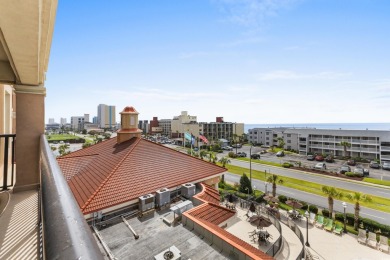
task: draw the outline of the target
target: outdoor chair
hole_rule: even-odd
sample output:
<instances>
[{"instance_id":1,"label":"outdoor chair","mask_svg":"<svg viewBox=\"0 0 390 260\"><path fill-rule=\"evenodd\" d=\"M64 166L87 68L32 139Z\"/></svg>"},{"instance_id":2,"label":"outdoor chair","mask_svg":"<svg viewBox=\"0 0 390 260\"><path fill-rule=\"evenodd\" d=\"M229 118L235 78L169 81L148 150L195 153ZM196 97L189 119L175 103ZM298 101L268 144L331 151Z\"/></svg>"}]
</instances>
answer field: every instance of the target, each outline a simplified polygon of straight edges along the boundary
<instances>
[{"instance_id":1,"label":"outdoor chair","mask_svg":"<svg viewBox=\"0 0 390 260\"><path fill-rule=\"evenodd\" d=\"M309 224L314 225L315 224L315 220L316 214L311 212L310 215L310 216L308 220Z\"/></svg>"},{"instance_id":2,"label":"outdoor chair","mask_svg":"<svg viewBox=\"0 0 390 260\"><path fill-rule=\"evenodd\" d=\"M357 241L360 243L365 244L367 243L366 232L365 230L361 229L359 229L358 238L357 236Z\"/></svg>"},{"instance_id":3,"label":"outdoor chair","mask_svg":"<svg viewBox=\"0 0 390 260\"><path fill-rule=\"evenodd\" d=\"M342 224L336 223L334 228L333 233L340 235L342 235L343 229L343 228Z\"/></svg>"},{"instance_id":4,"label":"outdoor chair","mask_svg":"<svg viewBox=\"0 0 390 260\"><path fill-rule=\"evenodd\" d=\"M383 252L383 251L389 253L389 251L388 238L384 236L381 235L380 238L378 249Z\"/></svg>"},{"instance_id":5,"label":"outdoor chair","mask_svg":"<svg viewBox=\"0 0 390 260\"><path fill-rule=\"evenodd\" d=\"M376 248L377 246L377 238L376 233L372 232L370 232L368 236L367 243L367 245L372 246L370 247Z\"/></svg>"},{"instance_id":6,"label":"outdoor chair","mask_svg":"<svg viewBox=\"0 0 390 260\"><path fill-rule=\"evenodd\" d=\"M324 229L327 231L332 232L333 228L333 220L331 219L329 219L324 226Z\"/></svg>"},{"instance_id":7,"label":"outdoor chair","mask_svg":"<svg viewBox=\"0 0 390 260\"><path fill-rule=\"evenodd\" d=\"M315 226L319 228L323 228L324 226L324 217L322 215L318 215L317 220L315 224Z\"/></svg>"}]
</instances>

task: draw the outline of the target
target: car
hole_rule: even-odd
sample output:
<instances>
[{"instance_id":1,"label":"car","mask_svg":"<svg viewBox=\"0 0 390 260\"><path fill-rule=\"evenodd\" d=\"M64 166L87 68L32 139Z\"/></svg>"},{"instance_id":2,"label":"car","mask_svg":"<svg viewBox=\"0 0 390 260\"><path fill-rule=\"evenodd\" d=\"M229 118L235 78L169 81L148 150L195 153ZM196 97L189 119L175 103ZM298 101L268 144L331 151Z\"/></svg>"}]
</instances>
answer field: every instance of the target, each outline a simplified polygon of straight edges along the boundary
<instances>
[{"instance_id":1,"label":"car","mask_svg":"<svg viewBox=\"0 0 390 260\"><path fill-rule=\"evenodd\" d=\"M347 162L347 164L351 166L355 166L356 164L355 160L351 159L350 158Z\"/></svg>"},{"instance_id":2,"label":"car","mask_svg":"<svg viewBox=\"0 0 390 260\"><path fill-rule=\"evenodd\" d=\"M247 156L245 152L239 152L235 155L237 155L237 157L246 157Z\"/></svg>"},{"instance_id":3,"label":"car","mask_svg":"<svg viewBox=\"0 0 390 260\"><path fill-rule=\"evenodd\" d=\"M223 150L232 151L233 149L233 148L229 146L224 146L226 147L222 147Z\"/></svg>"},{"instance_id":4,"label":"car","mask_svg":"<svg viewBox=\"0 0 390 260\"><path fill-rule=\"evenodd\" d=\"M260 154L264 154L267 153L267 150L262 150L261 149Z\"/></svg>"},{"instance_id":5,"label":"car","mask_svg":"<svg viewBox=\"0 0 390 260\"><path fill-rule=\"evenodd\" d=\"M307 155L307 160L312 161L315 159L315 155Z\"/></svg>"},{"instance_id":6,"label":"car","mask_svg":"<svg viewBox=\"0 0 390 260\"><path fill-rule=\"evenodd\" d=\"M315 158L316 161L324 161L324 157L321 155L316 155Z\"/></svg>"},{"instance_id":7,"label":"car","mask_svg":"<svg viewBox=\"0 0 390 260\"><path fill-rule=\"evenodd\" d=\"M353 174L354 172L357 176L358 175L362 177L364 174L364 169L360 167L356 167L353 171Z\"/></svg>"},{"instance_id":8,"label":"car","mask_svg":"<svg viewBox=\"0 0 390 260\"><path fill-rule=\"evenodd\" d=\"M326 164L322 162L318 163L313 167L316 169L322 170L326 170Z\"/></svg>"},{"instance_id":9,"label":"car","mask_svg":"<svg viewBox=\"0 0 390 260\"><path fill-rule=\"evenodd\" d=\"M369 165L370 168L379 169L380 168L380 164L379 163L375 161L371 161Z\"/></svg>"},{"instance_id":10,"label":"car","mask_svg":"<svg viewBox=\"0 0 390 260\"><path fill-rule=\"evenodd\" d=\"M251 159L260 159L260 154L252 154L251 157Z\"/></svg>"},{"instance_id":11,"label":"car","mask_svg":"<svg viewBox=\"0 0 390 260\"><path fill-rule=\"evenodd\" d=\"M339 172L339 173L344 174L346 173L344 172L351 172L351 169L348 165L344 165L340 167Z\"/></svg>"},{"instance_id":12,"label":"car","mask_svg":"<svg viewBox=\"0 0 390 260\"><path fill-rule=\"evenodd\" d=\"M325 159L325 161L329 163L333 163L334 161L334 159L332 155L328 155Z\"/></svg>"},{"instance_id":13,"label":"car","mask_svg":"<svg viewBox=\"0 0 390 260\"><path fill-rule=\"evenodd\" d=\"M285 151L278 151L276 154L277 157L283 157L285 155L284 152Z\"/></svg>"},{"instance_id":14,"label":"car","mask_svg":"<svg viewBox=\"0 0 390 260\"><path fill-rule=\"evenodd\" d=\"M386 170L390 170L390 162L384 162L382 166L382 169Z\"/></svg>"},{"instance_id":15,"label":"car","mask_svg":"<svg viewBox=\"0 0 390 260\"><path fill-rule=\"evenodd\" d=\"M369 170L367 169L363 169L363 175L364 177L369 176Z\"/></svg>"},{"instance_id":16,"label":"car","mask_svg":"<svg viewBox=\"0 0 390 260\"><path fill-rule=\"evenodd\" d=\"M197 147L196 146L193 150L197 152L198 150L199 152L199 148Z\"/></svg>"},{"instance_id":17,"label":"car","mask_svg":"<svg viewBox=\"0 0 390 260\"><path fill-rule=\"evenodd\" d=\"M242 146L243 145L239 143L237 144L232 144L232 147L235 148L241 148Z\"/></svg>"}]
</instances>

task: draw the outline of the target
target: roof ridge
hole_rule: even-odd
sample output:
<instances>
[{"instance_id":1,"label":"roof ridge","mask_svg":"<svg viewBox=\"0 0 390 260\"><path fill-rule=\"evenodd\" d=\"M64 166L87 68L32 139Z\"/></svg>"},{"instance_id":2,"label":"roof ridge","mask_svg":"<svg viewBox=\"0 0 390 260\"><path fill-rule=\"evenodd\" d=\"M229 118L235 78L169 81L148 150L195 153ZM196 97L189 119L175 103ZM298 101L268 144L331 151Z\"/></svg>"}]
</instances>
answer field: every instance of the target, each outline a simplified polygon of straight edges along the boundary
<instances>
[{"instance_id":1,"label":"roof ridge","mask_svg":"<svg viewBox=\"0 0 390 260\"><path fill-rule=\"evenodd\" d=\"M99 155L99 153L95 153L93 154L81 155L73 156L61 157L57 158L57 160L61 160L75 158L86 157L90 156L94 156Z\"/></svg>"},{"instance_id":2,"label":"roof ridge","mask_svg":"<svg viewBox=\"0 0 390 260\"><path fill-rule=\"evenodd\" d=\"M128 152L124 155L122 159L114 168L111 172L105 179L101 184L96 190L84 204L81 208L82 211L88 206L93 199L99 192L108 181L111 177L117 170L119 167L123 162L129 155L134 149L137 145L142 139L136 137L137 139L134 144Z\"/></svg>"}]
</instances>

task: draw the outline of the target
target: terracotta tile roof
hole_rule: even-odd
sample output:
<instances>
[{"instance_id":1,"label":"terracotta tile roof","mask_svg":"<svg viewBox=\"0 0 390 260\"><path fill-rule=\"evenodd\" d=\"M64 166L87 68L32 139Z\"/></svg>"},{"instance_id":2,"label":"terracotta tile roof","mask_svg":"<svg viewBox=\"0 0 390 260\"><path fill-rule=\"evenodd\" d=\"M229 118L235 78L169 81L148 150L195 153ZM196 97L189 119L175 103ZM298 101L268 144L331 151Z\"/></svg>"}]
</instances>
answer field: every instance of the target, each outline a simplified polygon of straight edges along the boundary
<instances>
[{"instance_id":1,"label":"terracotta tile roof","mask_svg":"<svg viewBox=\"0 0 390 260\"><path fill-rule=\"evenodd\" d=\"M219 194L217 190L210 186L206 184L202 183L202 192L193 197L200 199L200 200L206 202L183 213L183 215L197 223L210 232L219 237L231 245L247 255L253 259L266 260L275 259L270 256L237 237L217 225L222 223L230 218L235 215L235 211L233 211L222 206L219 206ZM218 202L215 204L216 198L216 194L218 197Z\"/></svg>"},{"instance_id":2,"label":"terracotta tile roof","mask_svg":"<svg viewBox=\"0 0 390 260\"><path fill-rule=\"evenodd\" d=\"M218 191L211 186L203 183L201 183L203 189L201 190L203 191L194 196L194 198L196 198L204 202L210 202L215 204L219 204L220 200L220 195Z\"/></svg>"},{"instance_id":3,"label":"terracotta tile roof","mask_svg":"<svg viewBox=\"0 0 390 260\"><path fill-rule=\"evenodd\" d=\"M135 108L131 106L132 107L127 106L127 108L126 106L122 112L123 113L138 113L135 109Z\"/></svg>"},{"instance_id":4,"label":"terracotta tile roof","mask_svg":"<svg viewBox=\"0 0 390 260\"><path fill-rule=\"evenodd\" d=\"M139 138L135 138L119 144L116 143L116 137L59 158L57 160L80 207L85 214L97 211L133 200L144 194L152 193L163 187L174 188L184 183L193 182L223 173L226 169L155 143Z\"/></svg>"},{"instance_id":5,"label":"terracotta tile roof","mask_svg":"<svg viewBox=\"0 0 390 260\"><path fill-rule=\"evenodd\" d=\"M235 215L235 211L226 208L212 203L205 203L203 204L198 206L188 211L188 214L202 220L218 225Z\"/></svg>"},{"instance_id":6,"label":"terracotta tile roof","mask_svg":"<svg viewBox=\"0 0 390 260\"><path fill-rule=\"evenodd\" d=\"M270 256L237 237L220 227L214 224L204 220L200 219L195 219L196 222L201 225L215 235L221 238L226 242L230 244L253 259L264 260L270 260L275 259L271 256Z\"/></svg>"}]
</instances>

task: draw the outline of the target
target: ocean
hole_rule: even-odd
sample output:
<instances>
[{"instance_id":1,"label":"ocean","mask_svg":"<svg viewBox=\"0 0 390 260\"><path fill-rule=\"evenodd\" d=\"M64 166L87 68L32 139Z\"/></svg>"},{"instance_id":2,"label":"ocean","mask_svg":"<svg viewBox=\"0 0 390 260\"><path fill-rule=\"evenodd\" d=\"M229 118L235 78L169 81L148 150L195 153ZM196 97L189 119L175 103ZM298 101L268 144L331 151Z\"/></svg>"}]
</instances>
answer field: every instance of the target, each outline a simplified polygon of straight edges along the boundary
<instances>
[{"instance_id":1,"label":"ocean","mask_svg":"<svg viewBox=\"0 0 390 260\"><path fill-rule=\"evenodd\" d=\"M334 129L357 130L390 130L390 123L321 123L317 124L307 123L299 123L295 124L244 124L244 130L246 134L249 129L258 128L264 128L285 127L305 128L326 129Z\"/></svg>"}]
</instances>

